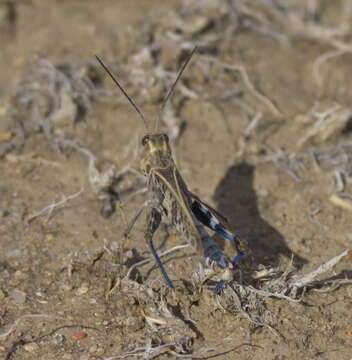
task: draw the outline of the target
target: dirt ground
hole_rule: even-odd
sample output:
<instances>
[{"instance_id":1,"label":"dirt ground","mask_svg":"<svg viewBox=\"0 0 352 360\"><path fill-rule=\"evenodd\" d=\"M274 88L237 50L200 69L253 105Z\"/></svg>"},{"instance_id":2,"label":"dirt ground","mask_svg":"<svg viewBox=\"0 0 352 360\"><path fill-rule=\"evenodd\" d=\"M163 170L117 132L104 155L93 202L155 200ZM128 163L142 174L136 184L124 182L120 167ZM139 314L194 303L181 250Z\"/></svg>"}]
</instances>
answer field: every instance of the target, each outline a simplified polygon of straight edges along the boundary
<instances>
[{"instance_id":1,"label":"dirt ground","mask_svg":"<svg viewBox=\"0 0 352 360\"><path fill-rule=\"evenodd\" d=\"M263 268L288 269L293 254L293 275L307 274L352 246L352 120L351 95L352 7L349 1L210 0L188 1L135 0L125 1L13 0L0 3L0 359L53 359L80 360L132 358L249 359L329 359L350 360L352 356L352 312L351 259L342 261L331 271L324 274L314 284L290 299L258 295L253 302L236 295L237 305L225 294L236 286L228 284L218 296L206 284L195 286L195 274L199 269L199 256L190 248L177 250L162 258L168 273L175 283L175 291L168 290L153 260L135 268L127 280L126 273L133 264L151 257L143 241L144 220L139 220L125 243L123 235L127 222L146 199L144 191L131 197L135 190L144 188L143 180L133 173L118 173L125 168L139 169L139 139L146 132L142 121L95 59L98 54L119 78L126 90L140 107L151 127L165 95L183 61L194 45L199 45L162 116L161 130L169 134L179 169L190 189L225 215L239 235L248 242L251 254L244 262L244 275ZM157 232L155 243L160 253L186 241L164 226ZM222 240L218 239L225 252L232 256L234 250ZM255 283L245 279L245 283L264 289L267 280Z\"/></svg>"}]
</instances>

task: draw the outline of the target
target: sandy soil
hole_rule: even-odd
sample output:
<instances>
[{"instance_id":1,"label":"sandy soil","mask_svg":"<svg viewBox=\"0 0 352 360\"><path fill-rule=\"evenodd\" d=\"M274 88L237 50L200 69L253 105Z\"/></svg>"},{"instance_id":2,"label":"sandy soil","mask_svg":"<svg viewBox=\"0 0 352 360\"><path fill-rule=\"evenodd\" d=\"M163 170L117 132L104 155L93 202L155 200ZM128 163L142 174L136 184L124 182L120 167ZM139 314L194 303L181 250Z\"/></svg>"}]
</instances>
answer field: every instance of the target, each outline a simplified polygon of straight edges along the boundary
<instances>
[{"instance_id":1,"label":"sandy soil","mask_svg":"<svg viewBox=\"0 0 352 360\"><path fill-rule=\"evenodd\" d=\"M138 221L125 247L123 268L118 264L126 218L130 219L145 200L145 193L126 201L131 188L142 187L133 174L120 177L115 185L123 204L109 217L102 217L101 189L92 188L87 156L71 146L63 146L62 138L69 139L92 153L107 168L113 164L117 170L139 166L138 141L145 131L142 121L99 67L94 57L97 53L108 63L151 122L170 83L164 72L176 72L191 44L199 44L199 53L194 56L172 101L172 122L164 119L162 130L175 135L173 145L178 166L190 189L227 216L238 234L248 242L252 255L248 261L254 270L259 264L286 269L293 253L297 274L307 273L351 246L352 235L351 206L351 65L352 11L347 1L292 1L290 6L280 6L274 1L259 1L256 8L250 1L211 2L142 0L120 1L58 1L26 0L0 3L0 349L0 357L8 359L116 359L140 347L140 358L149 350L149 358L236 359L352 359L352 288L347 285L330 292L308 292L301 303L263 297L258 317L273 328L252 324L243 314L219 307L211 290L192 292L190 283L200 261L192 249L179 250L163 258L167 271L177 287L174 294L166 288L153 261L137 268L128 284L121 283L121 277L133 263L151 257L143 242L144 221ZM67 87L40 90L51 78L38 76L38 57L62 70L71 63L73 74L84 74L99 91L90 88L83 105L76 101L84 85L65 93ZM156 236L156 245L161 252L186 241L162 228ZM351 278L351 262L344 262L324 277ZM41 210L73 194L73 198L51 210ZM55 117L50 118L50 134L45 133L45 122L55 110ZM149 349L174 343L159 354ZM168 308L169 318L159 315L162 303ZM157 45L150 53L141 52L150 42ZM232 254L233 249L219 239L226 252ZM53 102L52 95L61 97L58 105ZM158 66L164 76L156 77ZM64 115L58 111L69 104Z\"/></svg>"}]
</instances>

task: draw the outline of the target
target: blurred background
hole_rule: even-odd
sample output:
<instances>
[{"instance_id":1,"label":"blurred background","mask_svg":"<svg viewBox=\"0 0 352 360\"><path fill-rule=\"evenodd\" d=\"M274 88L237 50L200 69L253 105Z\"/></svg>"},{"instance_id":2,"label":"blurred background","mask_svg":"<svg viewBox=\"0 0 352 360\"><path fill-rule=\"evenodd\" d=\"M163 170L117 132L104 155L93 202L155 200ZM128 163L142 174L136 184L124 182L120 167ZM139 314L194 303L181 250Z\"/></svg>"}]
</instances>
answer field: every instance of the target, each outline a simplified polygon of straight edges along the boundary
<instances>
[{"instance_id":1,"label":"blurred background","mask_svg":"<svg viewBox=\"0 0 352 360\"><path fill-rule=\"evenodd\" d=\"M124 311L130 299L106 301L105 293L118 274L115 258L98 261L101 250L109 255L121 249L122 236L127 221L145 200L143 179L134 172L139 169L139 139L146 131L140 118L98 63L94 55L101 57L143 112L151 129L164 98L182 64L194 46L198 48L162 115L160 129L169 135L177 163L190 189L228 217L237 233L249 242L252 266L287 266L293 254L296 270L309 271L351 245L352 179L352 113L351 100L352 2L348 0L256 0L177 0L84 1L0 0L0 330L24 314L37 313L63 317L71 322L99 328L102 333L86 330L87 342L78 343L71 330L63 329L60 339L47 338L26 349L12 348L18 338L29 341L53 329L53 325L43 320L27 320L8 335L0 335L0 350L10 359L109 359L145 342L149 332L137 308ZM319 307L305 308L299 305L284 309L268 299L271 308L260 313L284 334L285 342L249 326L245 321L215 310L208 302L184 296L182 304L197 304L185 321L191 328L187 354L235 333L237 338L229 342L228 352L217 355L219 359L246 358L255 359L350 359L351 335L351 289L343 288L336 294L319 295L312 302ZM191 277L198 261L190 249L165 261L169 275L180 282ZM144 220L138 222L128 243L127 264L149 257L143 242ZM159 231L156 241L160 251L185 242L165 229ZM161 276L150 262L134 276L148 284ZM249 336L259 348L236 347L249 341ZM231 253L233 248L219 239L226 252ZM187 335L180 329L179 338ZM209 315L214 319L209 327Z\"/></svg>"}]
</instances>

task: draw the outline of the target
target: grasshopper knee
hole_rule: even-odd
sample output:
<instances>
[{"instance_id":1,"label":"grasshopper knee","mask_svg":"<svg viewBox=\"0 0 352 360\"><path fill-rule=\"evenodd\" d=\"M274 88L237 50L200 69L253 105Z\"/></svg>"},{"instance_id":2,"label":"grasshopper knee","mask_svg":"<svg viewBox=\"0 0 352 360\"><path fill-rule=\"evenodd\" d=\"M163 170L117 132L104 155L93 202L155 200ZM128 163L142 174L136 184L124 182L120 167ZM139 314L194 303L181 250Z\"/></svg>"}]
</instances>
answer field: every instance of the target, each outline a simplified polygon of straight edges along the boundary
<instances>
[{"instance_id":1,"label":"grasshopper knee","mask_svg":"<svg viewBox=\"0 0 352 360\"><path fill-rule=\"evenodd\" d=\"M155 232L158 228L161 222L161 216L160 212L156 209L155 208L151 208L151 209L147 214L147 225L146 234L154 234Z\"/></svg>"}]
</instances>

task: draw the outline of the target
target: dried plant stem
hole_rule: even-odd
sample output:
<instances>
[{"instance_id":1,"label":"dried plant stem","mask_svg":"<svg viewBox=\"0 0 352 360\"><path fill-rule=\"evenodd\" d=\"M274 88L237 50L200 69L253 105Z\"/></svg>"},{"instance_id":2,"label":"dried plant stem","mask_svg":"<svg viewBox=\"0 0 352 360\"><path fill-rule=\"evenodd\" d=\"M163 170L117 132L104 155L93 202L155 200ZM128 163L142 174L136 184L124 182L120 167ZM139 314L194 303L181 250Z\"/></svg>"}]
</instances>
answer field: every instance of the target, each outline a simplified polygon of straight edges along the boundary
<instances>
[{"instance_id":1,"label":"dried plant stem","mask_svg":"<svg viewBox=\"0 0 352 360\"><path fill-rule=\"evenodd\" d=\"M341 198L341 197L334 194L335 195L331 195L329 199L332 204L345 210L352 212L352 202L349 200Z\"/></svg>"},{"instance_id":2,"label":"dried plant stem","mask_svg":"<svg viewBox=\"0 0 352 360\"><path fill-rule=\"evenodd\" d=\"M59 207L63 206L64 205L69 201L77 197L83 192L84 188L82 188L77 192L67 196L63 194L63 198L60 201L56 203L52 203L52 204L44 208L38 212L28 216L27 221L29 223L38 217L42 215L47 212L48 212L46 221L48 221L53 211Z\"/></svg>"},{"instance_id":3,"label":"dried plant stem","mask_svg":"<svg viewBox=\"0 0 352 360\"><path fill-rule=\"evenodd\" d=\"M146 264L153 260L152 258L148 258L146 259L145 259L132 265L129 269L126 275L126 279L129 279L131 274L134 269L138 267ZM165 251L159 254L159 257L162 257L171 253L178 250L189 247L189 244L185 244L183 245L179 245Z\"/></svg>"},{"instance_id":4,"label":"dried plant stem","mask_svg":"<svg viewBox=\"0 0 352 360\"><path fill-rule=\"evenodd\" d=\"M297 303L301 301L301 299L295 299L283 294L284 293L273 293L265 290L259 289L255 289L254 287L250 286L246 286L245 289L257 294L260 296L265 297L270 297L282 299L292 302L296 302Z\"/></svg>"},{"instance_id":5,"label":"dried plant stem","mask_svg":"<svg viewBox=\"0 0 352 360\"><path fill-rule=\"evenodd\" d=\"M317 269L303 276L294 279L289 284L291 288L302 288L309 285L311 283L315 281L316 277L317 277L322 274L331 270L338 263L346 257L352 257L352 251L350 250L345 250L345 251L319 266Z\"/></svg>"},{"instance_id":6,"label":"dried plant stem","mask_svg":"<svg viewBox=\"0 0 352 360\"><path fill-rule=\"evenodd\" d=\"M323 64L324 63L329 60L333 58L344 54L348 52L346 49L337 49L339 50L334 50L326 52L317 57L314 63L313 68L313 72L315 80L319 87L323 86L323 82L320 75L320 69Z\"/></svg>"},{"instance_id":7,"label":"dried plant stem","mask_svg":"<svg viewBox=\"0 0 352 360\"><path fill-rule=\"evenodd\" d=\"M132 357L142 357L145 359L151 359L163 353L168 352L169 347L174 347L178 344L174 343L169 343L161 345L154 347L150 346L152 344L141 347L139 347L133 350L120 355L117 355L105 358L102 360L109 360L122 359Z\"/></svg>"},{"instance_id":8,"label":"dried plant stem","mask_svg":"<svg viewBox=\"0 0 352 360\"><path fill-rule=\"evenodd\" d=\"M259 92L255 87L250 80L247 72L244 66L240 65L233 65L224 63L213 58L208 56L204 56L203 58L210 62L211 62L227 70L231 70L240 73L244 83L248 89L252 94L255 97L266 105L275 116L279 116L283 114L281 112L269 98Z\"/></svg>"}]
</instances>

